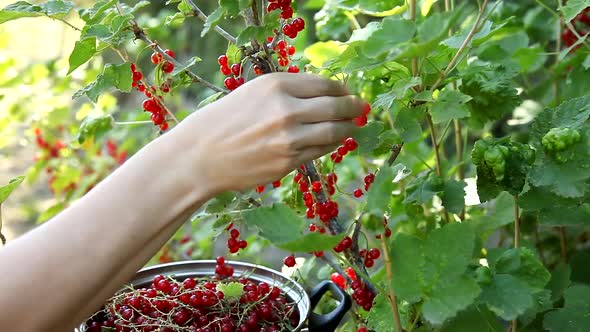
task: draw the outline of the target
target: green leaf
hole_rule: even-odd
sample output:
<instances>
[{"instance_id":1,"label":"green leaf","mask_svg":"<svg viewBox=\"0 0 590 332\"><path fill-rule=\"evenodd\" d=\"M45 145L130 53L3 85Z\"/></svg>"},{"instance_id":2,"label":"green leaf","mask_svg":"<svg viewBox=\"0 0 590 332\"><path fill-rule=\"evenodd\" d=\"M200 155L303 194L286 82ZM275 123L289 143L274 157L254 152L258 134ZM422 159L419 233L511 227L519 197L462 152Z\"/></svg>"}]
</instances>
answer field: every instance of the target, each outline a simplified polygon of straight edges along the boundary
<instances>
[{"instance_id":1,"label":"green leaf","mask_svg":"<svg viewBox=\"0 0 590 332\"><path fill-rule=\"evenodd\" d=\"M416 178L407 185L406 190L406 195L404 203L409 203L414 202L420 204L422 204L430 202L434 196L444 190L444 184L443 180L434 173L430 173L428 176L424 176Z\"/></svg>"},{"instance_id":2,"label":"green leaf","mask_svg":"<svg viewBox=\"0 0 590 332\"><path fill-rule=\"evenodd\" d=\"M0 11L0 24L21 18L28 17L48 16L52 18L61 19L65 17L70 12L74 5L71 1L53 0L38 4L33 4L23 1L19 1L9 5Z\"/></svg>"},{"instance_id":3,"label":"green leaf","mask_svg":"<svg viewBox=\"0 0 590 332\"><path fill-rule=\"evenodd\" d=\"M304 56L310 61L311 65L318 68L322 68L328 60L335 59L343 53L347 48L347 46L339 42L333 41L328 41L324 42L318 42L311 45L304 49Z\"/></svg>"},{"instance_id":4,"label":"green leaf","mask_svg":"<svg viewBox=\"0 0 590 332\"><path fill-rule=\"evenodd\" d=\"M567 289L564 294L565 300L564 308L555 310L545 315L544 324L543 323L544 328L552 332L586 332L590 327L590 286L586 285L576 285Z\"/></svg>"},{"instance_id":5,"label":"green leaf","mask_svg":"<svg viewBox=\"0 0 590 332\"><path fill-rule=\"evenodd\" d=\"M208 97L203 100L198 104L197 109L200 109L216 101L224 95L224 93L223 92L219 92L217 93L212 95Z\"/></svg>"},{"instance_id":6,"label":"green leaf","mask_svg":"<svg viewBox=\"0 0 590 332\"><path fill-rule=\"evenodd\" d=\"M242 296L243 292L244 285L238 282L231 282L226 284L222 283L218 283L216 287L217 291L219 291L223 293L225 298L229 298L238 299Z\"/></svg>"},{"instance_id":7,"label":"green leaf","mask_svg":"<svg viewBox=\"0 0 590 332\"><path fill-rule=\"evenodd\" d=\"M225 8L223 7L218 7L217 9L208 16L203 29L201 33L201 37L205 36L210 30L215 28L221 21L225 15L226 13Z\"/></svg>"},{"instance_id":8,"label":"green leaf","mask_svg":"<svg viewBox=\"0 0 590 332\"><path fill-rule=\"evenodd\" d=\"M2 204L11 194L23 181L25 178L24 176L20 176L10 180L6 185L0 187L0 204Z\"/></svg>"},{"instance_id":9,"label":"green leaf","mask_svg":"<svg viewBox=\"0 0 590 332\"><path fill-rule=\"evenodd\" d=\"M406 301L413 302L423 299L423 311L425 319L434 324L439 325L470 305L479 294L480 290L474 279L468 277L466 273L467 268L471 261L475 236L472 229L466 224L455 223L447 225L439 229L434 230L427 239L423 240L400 233L396 236L390 249L393 273L397 277L393 278L393 286L401 299Z\"/></svg>"},{"instance_id":10,"label":"green leaf","mask_svg":"<svg viewBox=\"0 0 590 332\"><path fill-rule=\"evenodd\" d=\"M480 297L480 300L487 304L488 308L503 319L508 320L513 320L524 313L533 306L533 297L525 284L514 276L506 274L501 274L495 276L491 284L484 288Z\"/></svg>"},{"instance_id":11,"label":"green leaf","mask_svg":"<svg viewBox=\"0 0 590 332\"><path fill-rule=\"evenodd\" d=\"M565 22L569 22L575 17L587 7L590 7L590 0L568 0L565 6L561 7L561 10L563 14Z\"/></svg>"},{"instance_id":12,"label":"green leaf","mask_svg":"<svg viewBox=\"0 0 590 332\"><path fill-rule=\"evenodd\" d=\"M379 142L379 136L383 131L385 127L383 123L378 121L370 121L366 126L357 129L353 135L356 140L358 144L358 153L363 154L369 154L378 146Z\"/></svg>"},{"instance_id":13,"label":"green leaf","mask_svg":"<svg viewBox=\"0 0 590 332\"><path fill-rule=\"evenodd\" d=\"M89 25L94 24L101 21L105 18L105 14L109 9L113 9L118 0L103 0L95 2L94 6L88 9L83 9L79 11L80 17Z\"/></svg>"},{"instance_id":14,"label":"green leaf","mask_svg":"<svg viewBox=\"0 0 590 332\"><path fill-rule=\"evenodd\" d=\"M236 17L237 16L246 8L250 5L251 1L252 0L238 0L240 1L232 0L219 0L219 6L224 8L228 16L232 17Z\"/></svg>"},{"instance_id":15,"label":"green leaf","mask_svg":"<svg viewBox=\"0 0 590 332\"><path fill-rule=\"evenodd\" d=\"M514 197L504 191L497 197L493 206L493 210L488 211L487 215L475 218L473 221L475 225L476 231L479 234L485 234L490 231L493 231L503 226L514 223Z\"/></svg>"},{"instance_id":16,"label":"green leaf","mask_svg":"<svg viewBox=\"0 0 590 332\"><path fill-rule=\"evenodd\" d=\"M96 77L96 80L84 88L78 91L73 95L73 99L78 98L85 94L91 100L96 103L100 95L105 92L108 91L114 87L123 92L130 92L132 83L132 73L129 64L124 63L119 65L108 64L104 67L103 72Z\"/></svg>"},{"instance_id":17,"label":"green leaf","mask_svg":"<svg viewBox=\"0 0 590 332\"><path fill-rule=\"evenodd\" d=\"M395 104L391 111L395 115L393 116L394 122L394 127L404 142L410 143L422 139L423 132L419 119L423 116L421 116L420 112L414 112L417 110L411 110L408 108L401 106L400 105L401 109L396 109Z\"/></svg>"},{"instance_id":18,"label":"green leaf","mask_svg":"<svg viewBox=\"0 0 590 332\"><path fill-rule=\"evenodd\" d=\"M380 168L380 169L376 174L374 183L371 186L368 192L367 204L365 208L365 211L376 216L383 216L386 211L388 211L388 207L391 201L392 193L396 186L393 181L400 169L405 167L403 165L398 164L393 167L389 167L385 166Z\"/></svg>"},{"instance_id":19,"label":"green leaf","mask_svg":"<svg viewBox=\"0 0 590 332\"><path fill-rule=\"evenodd\" d=\"M267 33L265 28L261 26L249 26L243 30L237 37L237 46L243 46L253 40L262 40L266 37Z\"/></svg>"},{"instance_id":20,"label":"green leaf","mask_svg":"<svg viewBox=\"0 0 590 332\"><path fill-rule=\"evenodd\" d=\"M93 138L98 139L107 132L113 127L114 119L109 115L105 115L101 116L93 117L88 117L84 119L80 126L80 128L76 139L81 145L87 140Z\"/></svg>"},{"instance_id":21,"label":"green leaf","mask_svg":"<svg viewBox=\"0 0 590 332\"><path fill-rule=\"evenodd\" d=\"M281 203L276 203L269 207L262 207L254 209L242 211L242 217L248 225L255 226L259 231L260 236L267 239L274 245L282 249L294 252L305 252L320 251L330 249L336 246L342 239L345 235L337 236L330 236L318 233L312 233L304 234L307 224L304 220L285 204Z\"/></svg>"},{"instance_id":22,"label":"green leaf","mask_svg":"<svg viewBox=\"0 0 590 332\"><path fill-rule=\"evenodd\" d=\"M176 77L177 76L181 73L188 69L194 65L198 62L202 61L202 59L196 56L191 58L188 61L181 66L177 66L171 74L172 77Z\"/></svg>"},{"instance_id":23,"label":"green leaf","mask_svg":"<svg viewBox=\"0 0 590 332\"><path fill-rule=\"evenodd\" d=\"M480 306L481 307L472 306L465 310L460 312L453 319L443 326L440 332L465 332L469 331L486 332L504 332L505 330L500 323L494 314L489 311L486 307Z\"/></svg>"},{"instance_id":24,"label":"green leaf","mask_svg":"<svg viewBox=\"0 0 590 332\"><path fill-rule=\"evenodd\" d=\"M473 99L469 96L464 94L457 90L443 89L440 94L437 100L432 104L431 109L432 119L435 124L446 122L453 119L458 119L468 117L470 113L469 108L466 103Z\"/></svg>"},{"instance_id":25,"label":"green leaf","mask_svg":"<svg viewBox=\"0 0 590 332\"><path fill-rule=\"evenodd\" d=\"M372 27L365 28L373 30L364 43L358 45L364 55L370 58L375 58L386 52L390 51L392 47L412 39L416 31L414 23L410 20L401 19L397 17L387 17L380 23L378 28Z\"/></svg>"},{"instance_id":26,"label":"green leaf","mask_svg":"<svg viewBox=\"0 0 590 332\"><path fill-rule=\"evenodd\" d=\"M566 289L570 284L571 267L568 264L560 263L554 270L552 273L551 278L546 288L551 291L551 300L554 302L559 300L563 295Z\"/></svg>"},{"instance_id":27,"label":"green leaf","mask_svg":"<svg viewBox=\"0 0 590 332\"><path fill-rule=\"evenodd\" d=\"M524 248L513 249L509 249L502 254L495 263L494 267L497 274L509 274L517 278L528 285L528 287L539 289L543 289L550 279L550 274L536 256L532 249Z\"/></svg>"},{"instance_id":28,"label":"green leaf","mask_svg":"<svg viewBox=\"0 0 590 332\"><path fill-rule=\"evenodd\" d=\"M377 98L372 105L374 109L380 108L387 111L392 107L394 101L402 99L410 92L412 87L422 84L422 80L418 77L409 77L396 80L392 88L387 92L383 94L377 96Z\"/></svg>"},{"instance_id":29,"label":"green leaf","mask_svg":"<svg viewBox=\"0 0 590 332\"><path fill-rule=\"evenodd\" d=\"M226 52L226 56L228 57L228 63L231 64L239 63L241 62L242 52L235 44L231 43L231 45L230 43Z\"/></svg>"},{"instance_id":30,"label":"green leaf","mask_svg":"<svg viewBox=\"0 0 590 332\"><path fill-rule=\"evenodd\" d=\"M446 182L445 181L444 190L439 196L441 196L443 206L451 213L460 213L463 209L465 205L465 189L466 183L463 181L450 180Z\"/></svg>"},{"instance_id":31,"label":"green leaf","mask_svg":"<svg viewBox=\"0 0 590 332\"><path fill-rule=\"evenodd\" d=\"M519 205L524 209L530 211L538 211L538 219L540 224L552 226L577 225L590 225L590 213L589 204L586 203L585 197L575 198L568 198L560 196L552 192L552 187L531 187L528 191L519 197Z\"/></svg>"},{"instance_id":32,"label":"green leaf","mask_svg":"<svg viewBox=\"0 0 590 332\"><path fill-rule=\"evenodd\" d=\"M385 294L379 293L375 298L373 306L369 312L367 319L368 324L367 325L368 328L374 331L387 332L395 332L395 324L393 318L392 311L392 307L388 299Z\"/></svg>"},{"instance_id":33,"label":"green leaf","mask_svg":"<svg viewBox=\"0 0 590 332\"><path fill-rule=\"evenodd\" d=\"M232 192L225 192L208 201L205 212L210 213L220 213L224 211L231 211L235 204L230 204L236 200L236 194Z\"/></svg>"},{"instance_id":34,"label":"green leaf","mask_svg":"<svg viewBox=\"0 0 590 332\"><path fill-rule=\"evenodd\" d=\"M47 221L55 216L66 208L66 205L62 202L60 202L50 207L41 214L37 219L37 224L43 223L43 222Z\"/></svg>"},{"instance_id":35,"label":"green leaf","mask_svg":"<svg viewBox=\"0 0 590 332\"><path fill-rule=\"evenodd\" d=\"M96 37L88 37L76 42L73 50L69 58L69 66L68 75L80 66L88 61L97 53L96 44Z\"/></svg>"}]
</instances>

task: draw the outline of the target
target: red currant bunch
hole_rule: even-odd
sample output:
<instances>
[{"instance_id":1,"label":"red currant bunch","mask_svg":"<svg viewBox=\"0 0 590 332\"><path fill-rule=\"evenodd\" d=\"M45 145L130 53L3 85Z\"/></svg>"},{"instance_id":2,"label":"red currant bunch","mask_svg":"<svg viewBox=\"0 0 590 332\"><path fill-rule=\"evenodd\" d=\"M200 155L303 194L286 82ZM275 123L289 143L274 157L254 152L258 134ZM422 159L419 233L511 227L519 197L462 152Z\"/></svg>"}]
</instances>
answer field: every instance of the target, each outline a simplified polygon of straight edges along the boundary
<instances>
[{"instance_id":1,"label":"red currant bunch","mask_svg":"<svg viewBox=\"0 0 590 332\"><path fill-rule=\"evenodd\" d=\"M230 228L229 230L229 234L230 236L227 241L227 245L230 253L234 254L236 253L241 249L245 249L248 245L247 241L245 240L241 240L239 239L240 235L240 231L238 229L234 228Z\"/></svg>"}]
</instances>

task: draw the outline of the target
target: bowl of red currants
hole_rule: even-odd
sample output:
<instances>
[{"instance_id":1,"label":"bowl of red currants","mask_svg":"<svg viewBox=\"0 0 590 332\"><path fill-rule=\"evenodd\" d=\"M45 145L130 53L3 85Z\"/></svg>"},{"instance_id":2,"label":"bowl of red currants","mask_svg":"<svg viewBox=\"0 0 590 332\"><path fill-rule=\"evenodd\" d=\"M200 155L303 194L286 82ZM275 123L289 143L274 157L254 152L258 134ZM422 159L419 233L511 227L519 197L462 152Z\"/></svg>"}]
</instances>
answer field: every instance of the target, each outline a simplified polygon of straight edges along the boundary
<instances>
[{"instance_id":1,"label":"bowl of red currants","mask_svg":"<svg viewBox=\"0 0 590 332\"><path fill-rule=\"evenodd\" d=\"M290 331L329 332L335 330L351 306L350 297L334 283L326 280L307 292L301 285L277 271L262 266L233 261L226 261L222 256L215 260L184 261L159 265L146 268L138 272L131 283L107 301L101 310L96 313L74 332L133 332L137 331L172 332L274 332ZM338 303L334 310L326 314L319 314L312 312L326 293L331 293Z\"/></svg>"}]
</instances>

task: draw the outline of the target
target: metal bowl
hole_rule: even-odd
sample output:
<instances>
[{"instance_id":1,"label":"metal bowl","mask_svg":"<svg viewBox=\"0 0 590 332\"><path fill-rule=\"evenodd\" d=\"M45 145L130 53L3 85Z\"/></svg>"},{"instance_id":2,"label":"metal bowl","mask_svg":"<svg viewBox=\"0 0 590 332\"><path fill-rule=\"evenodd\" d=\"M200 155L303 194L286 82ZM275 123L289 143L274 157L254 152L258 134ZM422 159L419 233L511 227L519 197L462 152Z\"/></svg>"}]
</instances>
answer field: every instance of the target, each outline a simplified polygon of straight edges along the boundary
<instances>
[{"instance_id":1,"label":"metal bowl","mask_svg":"<svg viewBox=\"0 0 590 332\"><path fill-rule=\"evenodd\" d=\"M337 328L344 316L351 306L350 296L332 282L324 281L312 289L308 294L301 285L277 271L258 265L234 261L227 261L234 269L234 276L245 276L249 279L258 282L264 282L280 288L297 306L300 318L299 325L292 331L331 332ZM197 261L186 261L157 265L140 270L130 284L136 288L149 287L155 275L173 276L176 280L181 281L187 278L207 277L215 275L216 260L199 260ZM320 315L313 312L315 307L326 292L331 292L339 302L338 307L328 314ZM83 332L87 330L84 323L74 332Z\"/></svg>"}]
</instances>

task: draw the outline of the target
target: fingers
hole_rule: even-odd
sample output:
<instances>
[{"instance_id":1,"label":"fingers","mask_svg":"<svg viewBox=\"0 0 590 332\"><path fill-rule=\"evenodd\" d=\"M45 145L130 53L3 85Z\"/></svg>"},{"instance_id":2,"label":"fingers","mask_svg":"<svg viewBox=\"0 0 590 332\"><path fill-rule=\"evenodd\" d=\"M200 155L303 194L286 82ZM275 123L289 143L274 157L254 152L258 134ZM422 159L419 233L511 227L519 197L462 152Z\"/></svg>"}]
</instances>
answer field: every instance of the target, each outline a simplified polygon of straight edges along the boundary
<instances>
[{"instance_id":1,"label":"fingers","mask_svg":"<svg viewBox=\"0 0 590 332\"><path fill-rule=\"evenodd\" d=\"M301 123L317 123L326 121L345 120L351 120L354 118L362 115L364 102L361 98L351 95L350 95L336 97L332 96L324 96L300 101L301 105L299 113L297 117Z\"/></svg>"},{"instance_id":2,"label":"fingers","mask_svg":"<svg viewBox=\"0 0 590 332\"><path fill-rule=\"evenodd\" d=\"M305 148L298 156L298 160L296 161L295 165L300 165L309 161L317 159L333 151L337 148L337 145L332 144L330 145L325 145L313 146Z\"/></svg>"},{"instance_id":3,"label":"fingers","mask_svg":"<svg viewBox=\"0 0 590 332\"><path fill-rule=\"evenodd\" d=\"M294 97L304 99L313 98L323 96L343 96L351 94L346 87L337 81L326 79L316 75L308 74L276 73L273 74L267 75L270 78L277 79L283 90L288 94Z\"/></svg>"},{"instance_id":4,"label":"fingers","mask_svg":"<svg viewBox=\"0 0 590 332\"><path fill-rule=\"evenodd\" d=\"M295 140L298 144L298 148L304 148L311 146L338 145L346 138L351 136L356 127L352 121L332 121L328 122L322 122L310 124L306 124L299 126L295 129Z\"/></svg>"}]
</instances>

